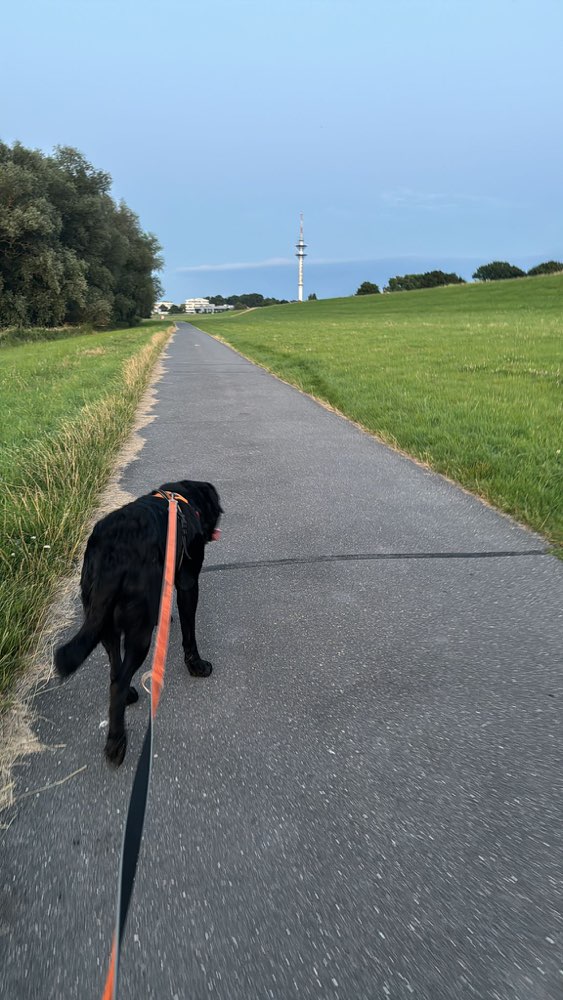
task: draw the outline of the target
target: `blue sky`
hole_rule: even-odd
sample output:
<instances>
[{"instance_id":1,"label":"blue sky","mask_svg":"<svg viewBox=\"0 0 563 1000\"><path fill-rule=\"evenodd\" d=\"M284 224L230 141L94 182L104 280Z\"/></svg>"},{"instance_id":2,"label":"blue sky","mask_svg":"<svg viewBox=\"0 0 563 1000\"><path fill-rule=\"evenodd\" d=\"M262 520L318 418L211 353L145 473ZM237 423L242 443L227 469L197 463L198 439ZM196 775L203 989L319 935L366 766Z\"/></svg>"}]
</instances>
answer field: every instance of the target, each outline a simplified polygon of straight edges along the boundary
<instances>
[{"instance_id":1,"label":"blue sky","mask_svg":"<svg viewBox=\"0 0 563 1000\"><path fill-rule=\"evenodd\" d=\"M176 301L192 295L257 291L286 298L296 298L297 275L294 251L301 210L305 214L306 259L305 290L324 296L351 294L362 280L386 281L392 274L441 266L469 277L476 264L503 258L524 266L549 258L563 259L562 179L563 175L563 3L559 0L269 0L158 0L6 0L2 17L1 138L50 151L56 143L76 146L97 166L113 175L115 196L124 198L163 245L166 264L163 279L166 297Z\"/></svg>"}]
</instances>

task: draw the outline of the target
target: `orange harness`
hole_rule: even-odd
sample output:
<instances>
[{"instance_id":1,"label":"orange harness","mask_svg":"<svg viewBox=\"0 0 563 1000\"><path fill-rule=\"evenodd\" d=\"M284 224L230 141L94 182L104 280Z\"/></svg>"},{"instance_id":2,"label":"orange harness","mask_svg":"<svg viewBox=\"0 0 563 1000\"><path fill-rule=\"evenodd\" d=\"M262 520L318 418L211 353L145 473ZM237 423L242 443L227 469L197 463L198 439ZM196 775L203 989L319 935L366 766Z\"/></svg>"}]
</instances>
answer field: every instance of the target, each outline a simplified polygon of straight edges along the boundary
<instances>
[{"instance_id":1,"label":"orange harness","mask_svg":"<svg viewBox=\"0 0 563 1000\"><path fill-rule=\"evenodd\" d=\"M177 493L173 493L168 491L163 492L159 491L154 491L151 495L168 500L172 498L177 501L179 500L189 505L189 501L181 495Z\"/></svg>"}]
</instances>

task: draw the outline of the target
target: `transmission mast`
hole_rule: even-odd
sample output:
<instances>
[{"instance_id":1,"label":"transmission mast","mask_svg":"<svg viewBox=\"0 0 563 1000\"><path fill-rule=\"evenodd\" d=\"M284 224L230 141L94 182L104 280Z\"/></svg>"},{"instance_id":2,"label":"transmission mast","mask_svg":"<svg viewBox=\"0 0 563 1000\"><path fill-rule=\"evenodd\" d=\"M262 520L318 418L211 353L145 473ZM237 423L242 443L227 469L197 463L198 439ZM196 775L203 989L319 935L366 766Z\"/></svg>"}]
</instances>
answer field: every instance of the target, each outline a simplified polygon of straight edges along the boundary
<instances>
[{"instance_id":1,"label":"transmission mast","mask_svg":"<svg viewBox=\"0 0 563 1000\"><path fill-rule=\"evenodd\" d=\"M303 279L304 259L307 255L305 252L306 244L304 243L303 228L303 213L301 213L300 220L300 231L299 240L296 246L296 255L298 259L298 301L303 302Z\"/></svg>"}]
</instances>

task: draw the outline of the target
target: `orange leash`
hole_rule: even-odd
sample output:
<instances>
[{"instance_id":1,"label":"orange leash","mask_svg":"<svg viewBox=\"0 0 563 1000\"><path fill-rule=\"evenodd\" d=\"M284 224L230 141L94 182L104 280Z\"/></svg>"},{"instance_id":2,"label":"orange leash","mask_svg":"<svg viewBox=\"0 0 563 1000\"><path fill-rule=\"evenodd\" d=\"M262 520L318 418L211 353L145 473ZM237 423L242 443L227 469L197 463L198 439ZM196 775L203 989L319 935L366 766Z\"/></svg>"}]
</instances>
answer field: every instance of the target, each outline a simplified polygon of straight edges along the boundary
<instances>
[{"instance_id":1,"label":"orange leash","mask_svg":"<svg viewBox=\"0 0 563 1000\"><path fill-rule=\"evenodd\" d=\"M177 522L177 494L169 493L167 497L169 504L169 509L166 550L160 606L152 668L151 691L151 712L153 720L156 714L164 682L165 665L169 639L173 592L175 573Z\"/></svg>"},{"instance_id":2,"label":"orange leash","mask_svg":"<svg viewBox=\"0 0 563 1000\"><path fill-rule=\"evenodd\" d=\"M177 498L183 499L177 494L166 491L162 496L168 500L168 525L159 614L151 674L151 701L148 725L134 778L126 822L121 855L117 899L116 924L113 939L110 962L102 1000L117 1000L120 949L133 887L140 846L151 773L153 722L156 714L164 682L165 665L169 639L176 557L177 517Z\"/></svg>"}]
</instances>

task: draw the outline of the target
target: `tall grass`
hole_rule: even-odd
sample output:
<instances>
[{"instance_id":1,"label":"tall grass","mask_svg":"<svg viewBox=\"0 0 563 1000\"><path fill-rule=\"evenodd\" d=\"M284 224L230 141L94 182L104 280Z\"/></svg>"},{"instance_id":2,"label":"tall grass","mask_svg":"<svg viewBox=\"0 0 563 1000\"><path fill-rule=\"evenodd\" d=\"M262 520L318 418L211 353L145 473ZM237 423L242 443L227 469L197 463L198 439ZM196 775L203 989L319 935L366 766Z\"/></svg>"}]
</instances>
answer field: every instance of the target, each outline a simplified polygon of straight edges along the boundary
<instances>
[{"instance_id":1,"label":"tall grass","mask_svg":"<svg viewBox=\"0 0 563 1000\"><path fill-rule=\"evenodd\" d=\"M562 274L517 280L270 307L235 315L197 317L197 326L218 336L291 383L325 401L389 443L412 455L539 531L558 546L563 545L563 372L563 278Z\"/></svg>"},{"instance_id":2,"label":"tall grass","mask_svg":"<svg viewBox=\"0 0 563 1000\"><path fill-rule=\"evenodd\" d=\"M111 355L112 333L97 335L98 346L89 345L87 358L89 374L84 380L91 401L73 392L74 405L65 410L64 373L57 364L51 380L44 375L42 403L56 415L49 427L35 423L33 439L25 438L30 415L24 405L19 424L13 396L14 374L8 363L8 383L11 388L12 426L3 430L4 444L0 457L1 487L0 529L0 695L5 692L24 663L56 592L58 582L66 573L84 537L85 529L96 507L98 496L109 475L118 450L131 428L138 403L150 379L154 363L169 335L160 323L160 329L134 333L128 345L123 344ZM74 338L66 353L61 342L41 344L42 356L31 358L22 352L19 365L26 387L30 391L30 369L40 381L42 368L48 371L51 352L71 359L80 347ZM78 375L72 364L67 371L72 373L71 386ZM96 372L96 364L103 359L105 364ZM113 356L113 366L108 364L108 355ZM105 355L95 355L96 350L106 351ZM26 345L16 351L31 351Z\"/></svg>"}]
</instances>

